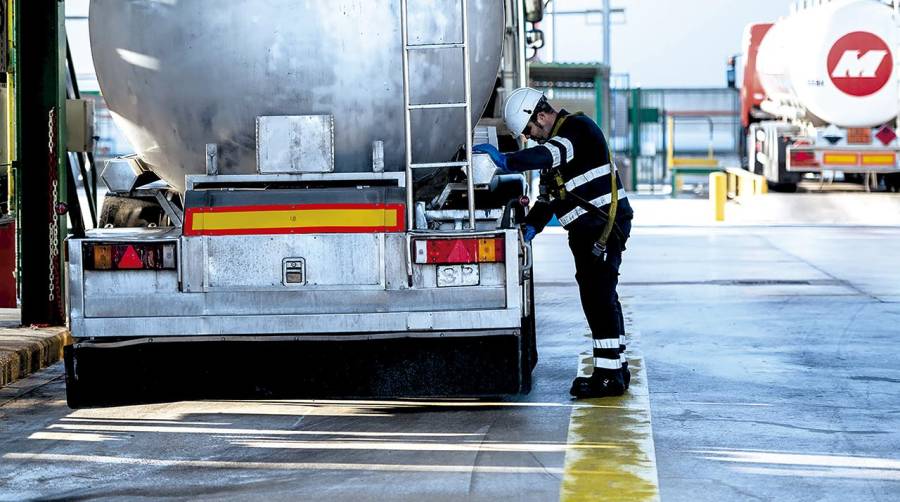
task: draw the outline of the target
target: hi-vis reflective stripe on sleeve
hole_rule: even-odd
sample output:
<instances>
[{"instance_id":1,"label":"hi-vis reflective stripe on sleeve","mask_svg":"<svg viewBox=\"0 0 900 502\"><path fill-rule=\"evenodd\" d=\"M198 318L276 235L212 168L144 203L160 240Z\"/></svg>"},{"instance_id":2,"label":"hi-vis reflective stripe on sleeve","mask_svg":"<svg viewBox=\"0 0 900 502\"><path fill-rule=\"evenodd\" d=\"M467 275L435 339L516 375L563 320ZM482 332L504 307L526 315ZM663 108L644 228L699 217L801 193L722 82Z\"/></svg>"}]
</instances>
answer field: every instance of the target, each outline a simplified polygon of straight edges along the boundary
<instances>
[{"instance_id":1,"label":"hi-vis reflective stripe on sleeve","mask_svg":"<svg viewBox=\"0 0 900 502\"><path fill-rule=\"evenodd\" d=\"M572 191L576 188L585 184L593 180L610 174L610 165L608 164L603 166L595 168L581 175L575 177L565 184L565 186L568 191Z\"/></svg>"},{"instance_id":2,"label":"hi-vis reflective stripe on sleeve","mask_svg":"<svg viewBox=\"0 0 900 502\"><path fill-rule=\"evenodd\" d=\"M587 210L579 206L574 209L559 219L560 224L565 227L572 223L578 218L587 213ZM612 199L612 194L608 194L590 201L595 207L601 208L611 203ZM627 198L625 191L620 187L618 190L618 200L623 200Z\"/></svg>"},{"instance_id":3,"label":"hi-vis reflective stripe on sleeve","mask_svg":"<svg viewBox=\"0 0 900 502\"><path fill-rule=\"evenodd\" d=\"M553 159L553 163L552 167L558 167L561 163L561 153L560 149L556 146L552 144L548 143L544 143L542 146L546 148L551 154Z\"/></svg>"},{"instance_id":4,"label":"hi-vis reflective stripe on sleeve","mask_svg":"<svg viewBox=\"0 0 900 502\"><path fill-rule=\"evenodd\" d=\"M559 136L555 136L549 140L555 141L561 144L565 148L566 152L566 161L571 162L574 157L574 149L573 145L569 139Z\"/></svg>"},{"instance_id":5,"label":"hi-vis reflective stripe on sleeve","mask_svg":"<svg viewBox=\"0 0 900 502\"><path fill-rule=\"evenodd\" d=\"M403 204L317 204L301 205L213 207L187 208L184 229L185 236L210 235L298 234L309 233L354 233L399 232L405 230L404 209Z\"/></svg>"}]
</instances>

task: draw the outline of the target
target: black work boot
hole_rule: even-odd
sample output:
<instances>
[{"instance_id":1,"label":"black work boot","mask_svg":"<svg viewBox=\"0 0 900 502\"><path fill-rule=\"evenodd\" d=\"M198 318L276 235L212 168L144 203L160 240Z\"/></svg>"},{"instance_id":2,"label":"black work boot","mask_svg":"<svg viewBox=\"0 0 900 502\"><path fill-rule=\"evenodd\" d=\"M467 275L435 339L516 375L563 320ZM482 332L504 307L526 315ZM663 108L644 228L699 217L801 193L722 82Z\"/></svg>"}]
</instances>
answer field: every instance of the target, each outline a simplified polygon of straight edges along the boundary
<instances>
[{"instance_id":1,"label":"black work boot","mask_svg":"<svg viewBox=\"0 0 900 502\"><path fill-rule=\"evenodd\" d=\"M630 385L631 375L630 371L628 368L628 362L622 362L622 372L624 388L627 391Z\"/></svg>"},{"instance_id":2,"label":"black work boot","mask_svg":"<svg viewBox=\"0 0 900 502\"><path fill-rule=\"evenodd\" d=\"M597 398L623 395L625 391L625 387L622 370L595 370L591 377L579 377L574 380L569 393L576 398Z\"/></svg>"}]
</instances>

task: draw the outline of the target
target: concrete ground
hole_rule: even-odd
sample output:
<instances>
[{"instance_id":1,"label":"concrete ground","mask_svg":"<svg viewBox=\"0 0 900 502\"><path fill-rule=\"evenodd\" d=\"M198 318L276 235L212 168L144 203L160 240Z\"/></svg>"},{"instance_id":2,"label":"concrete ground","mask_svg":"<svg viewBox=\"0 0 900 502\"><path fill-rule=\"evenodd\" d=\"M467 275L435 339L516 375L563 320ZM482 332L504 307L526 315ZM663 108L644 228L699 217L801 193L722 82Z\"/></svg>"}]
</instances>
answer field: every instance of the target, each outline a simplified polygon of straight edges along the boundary
<instances>
[{"instance_id":1,"label":"concrete ground","mask_svg":"<svg viewBox=\"0 0 900 502\"><path fill-rule=\"evenodd\" d=\"M638 228L634 238L622 290L634 313L632 321L641 331L650 384L655 444L663 500L896 500L900 489L900 391L900 364L896 357L900 320L900 228L806 227L802 228Z\"/></svg>"},{"instance_id":2,"label":"concrete ground","mask_svg":"<svg viewBox=\"0 0 900 502\"><path fill-rule=\"evenodd\" d=\"M550 229L535 242L540 360L531 395L492 401L205 401L78 410L66 409L59 364L31 378L33 391L0 406L0 499L47 498L220 498L382 500L653 500L658 492L662 500L896 500L900 489L900 363L895 357L900 317L900 230L887 215L879 226L866 226L864 209L856 208L839 226L782 218L778 226L758 225L759 214L728 225L697 224L705 201L634 200L639 215L623 268L621 292L627 311L636 387L627 399L574 402L565 394L588 346L565 235ZM773 199L770 203L805 209L804 218L831 212L837 201L829 194L817 199Z\"/></svg>"}]
</instances>

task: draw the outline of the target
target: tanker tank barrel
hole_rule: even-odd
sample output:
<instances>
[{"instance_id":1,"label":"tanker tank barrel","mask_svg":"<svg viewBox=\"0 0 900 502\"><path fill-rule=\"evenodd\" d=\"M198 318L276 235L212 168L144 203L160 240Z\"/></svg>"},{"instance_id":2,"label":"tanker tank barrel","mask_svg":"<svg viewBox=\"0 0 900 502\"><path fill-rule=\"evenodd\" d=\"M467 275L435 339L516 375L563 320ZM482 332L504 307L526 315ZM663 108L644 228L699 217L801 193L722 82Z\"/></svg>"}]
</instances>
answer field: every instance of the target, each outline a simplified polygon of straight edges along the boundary
<instances>
[{"instance_id":1,"label":"tanker tank barrel","mask_svg":"<svg viewBox=\"0 0 900 502\"><path fill-rule=\"evenodd\" d=\"M373 172L373 142L381 142L379 168L391 173L405 170L405 152L401 23L398 0L342 0L298 3L292 0L257 0L220 3L212 10L203 2L147 2L143 0L91 0L90 19L93 55L101 90L118 125L133 145L143 163L174 188L184 190L185 176L205 173L205 144L218 145L217 172L223 175L245 175L257 172L256 117L330 115L334 117L334 173ZM461 30L458 10L438 0L413 1L409 10L411 64L415 69L410 75L415 105L412 120L416 138L411 152L418 163L435 164L451 161L459 146L467 142L459 108L464 108ZM476 124L491 97L499 70L504 31L504 4L495 0L468 0L469 45L474 48L471 59L471 120Z\"/></svg>"}]
</instances>

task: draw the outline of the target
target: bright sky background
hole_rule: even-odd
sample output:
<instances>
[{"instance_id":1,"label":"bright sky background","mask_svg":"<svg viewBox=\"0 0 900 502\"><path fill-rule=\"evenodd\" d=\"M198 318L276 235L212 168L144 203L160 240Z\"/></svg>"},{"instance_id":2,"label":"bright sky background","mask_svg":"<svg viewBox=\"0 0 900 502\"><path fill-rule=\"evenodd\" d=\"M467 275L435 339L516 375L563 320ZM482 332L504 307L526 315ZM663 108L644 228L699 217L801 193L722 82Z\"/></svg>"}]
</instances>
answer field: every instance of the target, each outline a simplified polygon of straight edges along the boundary
<instances>
[{"instance_id":1,"label":"bright sky background","mask_svg":"<svg viewBox=\"0 0 900 502\"><path fill-rule=\"evenodd\" d=\"M611 55L613 73L630 73L632 85L647 87L725 87L725 67L727 58L740 52L743 29L748 23L771 22L789 13L790 0L612 0L612 8L625 8L625 14L613 16ZM557 57L560 62L600 61L603 55L602 40L602 15L587 16L559 16L557 22L558 37ZM602 0L553 0L561 11L602 9ZM539 27L544 30L547 43L540 56L543 61L552 61L552 17L546 17Z\"/></svg>"},{"instance_id":2,"label":"bright sky background","mask_svg":"<svg viewBox=\"0 0 900 502\"><path fill-rule=\"evenodd\" d=\"M612 61L614 73L630 73L632 85L648 87L721 87L725 85L725 64L728 57L739 52L744 25L753 22L773 21L789 12L790 0L612 0L613 7L625 8L626 14L614 17L612 33ZM602 18L598 16L560 16L557 21L559 33L557 55L558 61L573 62L598 61L602 58ZM68 26L70 39L79 74L92 73L87 25L86 21L69 21ZM558 2L559 10L602 9L602 0L553 0ZM547 44L541 55L542 60L551 61L553 35L551 18L547 17L539 27L545 31ZM88 0L67 0L67 15L86 16L88 12ZM216 1L207 0L213 9Z\"/></svg>"}]
</instances>

